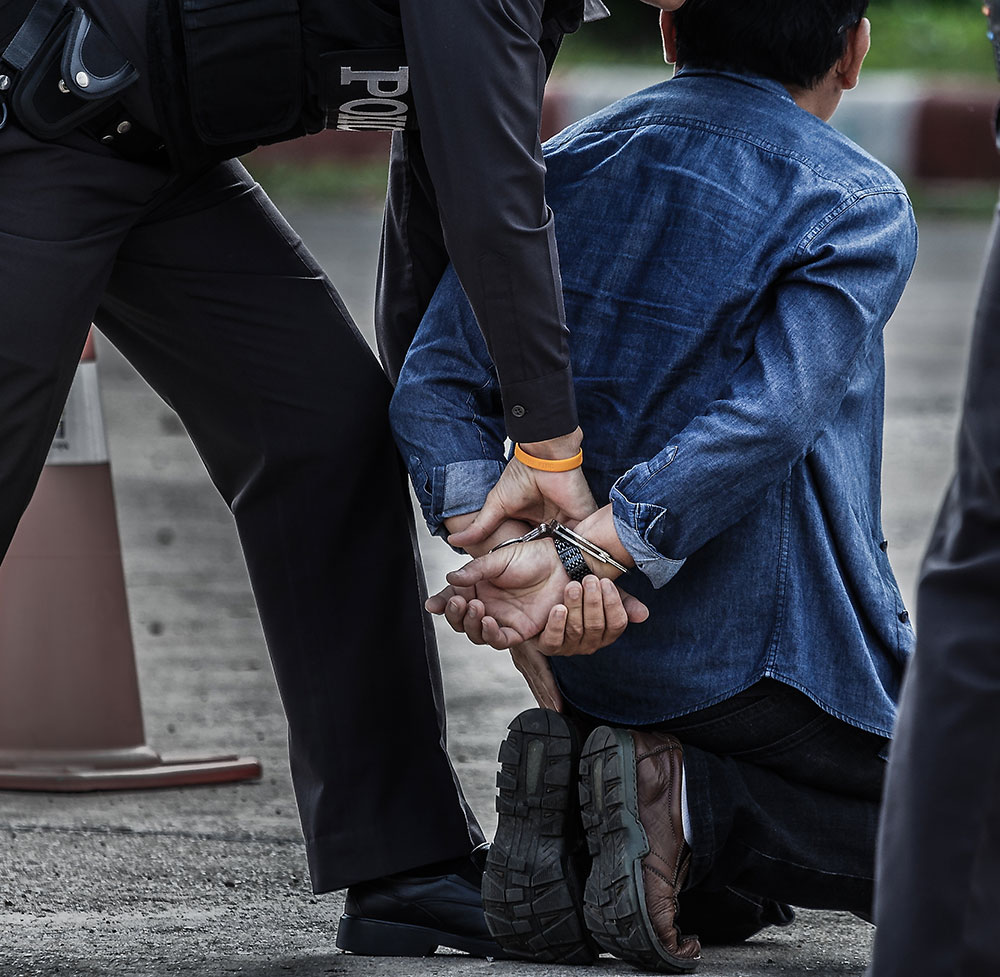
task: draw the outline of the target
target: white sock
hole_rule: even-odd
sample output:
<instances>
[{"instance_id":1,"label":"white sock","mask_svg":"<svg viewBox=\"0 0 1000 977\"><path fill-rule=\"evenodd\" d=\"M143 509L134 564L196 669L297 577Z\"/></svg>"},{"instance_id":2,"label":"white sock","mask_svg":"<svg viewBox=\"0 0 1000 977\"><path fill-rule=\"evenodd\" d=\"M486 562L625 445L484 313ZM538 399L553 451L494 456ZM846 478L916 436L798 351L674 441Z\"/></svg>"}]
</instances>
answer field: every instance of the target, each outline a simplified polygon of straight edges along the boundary
<instances>
[{"instance_id":1,"label":"white sock","mask_svg":"<svg viewBox=\"0 0 1000 977\"><path fill-rule=\"evenodd\" d=\"M685 841L691 846L692 834L690 816L688 804L687 783L687 779L682 766L681 801L682 825L682 829Z\"/></svg>"}]
</instances>

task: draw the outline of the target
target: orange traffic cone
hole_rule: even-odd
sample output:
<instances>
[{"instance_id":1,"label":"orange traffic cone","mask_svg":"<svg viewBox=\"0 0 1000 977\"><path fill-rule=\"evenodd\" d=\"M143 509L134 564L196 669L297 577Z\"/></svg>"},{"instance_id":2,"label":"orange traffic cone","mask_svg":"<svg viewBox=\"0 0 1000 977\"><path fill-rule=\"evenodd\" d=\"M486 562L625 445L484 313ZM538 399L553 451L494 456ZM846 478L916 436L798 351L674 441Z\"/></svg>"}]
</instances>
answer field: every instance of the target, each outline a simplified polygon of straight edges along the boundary
<instances>
[{"instance_id":1,"label":"orange traffic cone","mask_svg":"<svg viewBox=\"0 0 1000 977\"><path fill-rule=\"evenodd\" d=\"M89 339L44 470L0 571L0 789L80 791L176 786L258 778L262 770L257 759L228 756L164 759L146 743L126 598L117 525L92 343Z\"/></svg>"}]
</instances>

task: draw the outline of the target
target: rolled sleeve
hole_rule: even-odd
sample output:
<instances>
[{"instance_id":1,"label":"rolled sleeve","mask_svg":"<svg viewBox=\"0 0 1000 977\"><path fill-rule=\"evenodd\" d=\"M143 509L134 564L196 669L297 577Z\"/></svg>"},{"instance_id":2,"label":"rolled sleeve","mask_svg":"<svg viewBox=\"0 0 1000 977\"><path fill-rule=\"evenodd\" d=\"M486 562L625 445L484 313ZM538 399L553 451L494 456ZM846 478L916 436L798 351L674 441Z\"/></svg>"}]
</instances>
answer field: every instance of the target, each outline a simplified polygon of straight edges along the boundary
<instances>
[{"instance_id":1,"label":"rolled sleeve","mask_svg":"<svg viewBox=\"0 0 1000 977\"><path fill-rule=\"evenodd\" d=\"M655 538L657 522L665 516L666 510L661 506L651 503L634 501L629 497L630 481L635 482L646 476L644 472L637 477L634 470L621 477L612 488L610 495L615 528L618 537L635 562L637 568L647 577L654 588L662 587L678 573L685 561L671 558L664 555L650 539Z\"/></svg>"},{"instance_id":2,"label":"rolled sleeve","mask_svg":"<svg viewBox=\"0 0 1000 977\"><path fill-rule=\"evenodd\" d=\"M451 517L480 511L488 494L501 475L504 467L502 461L490 459L480 459L452 463L434 467L431 477L431 499L429 525L433 523L432 530L439 535L446 535L443 529L443 521Z\"/></svg>"},{"instance_id":3,"label":"rolled sleeve","mask_svg":"<svg viewBox=\"0 0 1000 977\"><path fill-rule=\"evenodd\" d=\"M395 438L408 468L428 528L436 535L447 536L443 523L449 517L477 511L502 473L506 459L497 385L483 341L454 272L450 269L444 276L406 358L390 406L390 420Z\"/></svg>"},{"instance_id":4,"label":"rolled sleeve","mask_svg":"<svg viewBox=\"0 0 1000 977\"><path fill-rule=\"evenodd\" d=\"M671 437L670 446L618 479L612 494L613 510L622 541L641 567L655 553L681 559L687 557L750 512L770 486L786 478L792 466L805 456L835 417L854 378L880 349L881 330L899 297L911 269L916 249L916 230L908 200L896 187L856 195L825 220L799 244L800 265L777 284L772 311L758 329L752 354L735 373L723 395ZM652 566L647 575L652 581L662 568Z\"/></svg>"}]
</instances>

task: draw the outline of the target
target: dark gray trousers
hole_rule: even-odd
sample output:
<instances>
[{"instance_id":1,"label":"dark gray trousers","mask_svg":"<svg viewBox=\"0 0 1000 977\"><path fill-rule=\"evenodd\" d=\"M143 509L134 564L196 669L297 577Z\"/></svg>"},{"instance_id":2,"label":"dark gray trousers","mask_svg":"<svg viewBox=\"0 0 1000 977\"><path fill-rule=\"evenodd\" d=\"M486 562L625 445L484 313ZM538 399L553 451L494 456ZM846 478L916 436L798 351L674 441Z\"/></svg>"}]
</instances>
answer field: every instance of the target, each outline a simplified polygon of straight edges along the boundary
<instances>
[{"instance_id":1,"label":"dark gray trousers","mask_svg":"<svg viewBox=\"0 0 1000 977\"><path fill-rule=\"evenodd\" d=\"M318 892L462 854L482 840L446 753L439 665L432 632L421 607L421 576L404 476L388 427L389 384L329 281L288 225L242 167L228 162L195 177L177 178L163 166L125 161L83 135L42 143L11 122L0 133L0 554L5 552L46 456L92 320L183 420L218 489L234 513L290 728L291 764L314 885Z\"/></svg>"},{"instance_id":2,"label":"dark gray trousers","mask_svg":"<svg viewBox=\"0 0 1000 977\"><path fill-rule=\"evenodd\" d=\"M1000 222L995 221L985 278L977 312L958 447L957 470L941 512L924 563L918 596L917 649L905 680L897 729L891 753L880 838L876 895L876 935L871 977L996 977L1000 972L1000 769Z\"/></svg>"}]
</instances>

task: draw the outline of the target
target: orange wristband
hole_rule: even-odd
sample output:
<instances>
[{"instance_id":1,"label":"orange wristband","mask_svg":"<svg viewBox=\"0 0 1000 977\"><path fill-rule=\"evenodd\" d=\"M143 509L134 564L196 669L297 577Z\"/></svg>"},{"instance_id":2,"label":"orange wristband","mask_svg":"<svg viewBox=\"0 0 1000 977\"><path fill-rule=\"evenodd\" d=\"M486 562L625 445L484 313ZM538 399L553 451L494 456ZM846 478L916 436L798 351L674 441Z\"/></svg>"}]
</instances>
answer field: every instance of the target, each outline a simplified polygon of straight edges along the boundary
<instances>
[{"instance_id":1,"label":"orange wristband","mask_svg":"<svg viewBox=\"0 0 1000 977\"><path fill-rule=\"evenodd\" d=\"M515 443L514 450L514 457L524 465L535 470L547 472L564 472L573 470L582 466L583 462L583 452L581 448L577 454L569 458L553 460L537 458L524 451L519 444Z\"/></svg>"}]
</instances>

